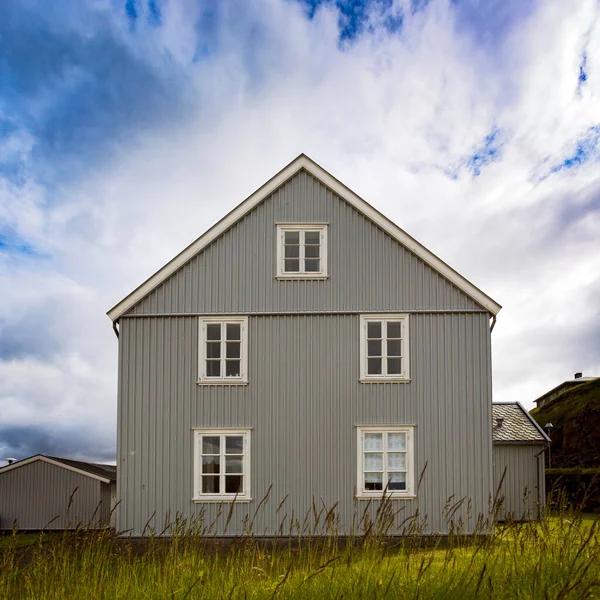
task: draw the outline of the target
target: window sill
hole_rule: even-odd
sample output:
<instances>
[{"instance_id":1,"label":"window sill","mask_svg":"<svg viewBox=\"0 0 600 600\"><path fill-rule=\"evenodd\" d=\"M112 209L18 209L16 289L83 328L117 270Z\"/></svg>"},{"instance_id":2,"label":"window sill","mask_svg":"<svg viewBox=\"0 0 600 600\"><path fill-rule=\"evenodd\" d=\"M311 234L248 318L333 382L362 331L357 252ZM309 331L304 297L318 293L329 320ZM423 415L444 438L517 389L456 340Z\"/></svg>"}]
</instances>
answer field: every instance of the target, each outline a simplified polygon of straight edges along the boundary
<instances>
[{"instance_id":1,"label":"window sill","mask_svg":"<svg viewBox=\"0 0 600 600\"><path fill-rule=\"evenodd\" d=\"M390 492L386 492L385 499L400 500L409 500L416 499L416 495L412 494L395 494ZM383 500L383 492L375 494L368 494L362 493L355 496L358 500Z\"/></svg>"},{"instance_id":2,"label":"window sill","mask_svg":"<svg viewBox=\"0 0 600 600\"><path fill-rule=\"evenodd\" d=\"M252 498L248 497L239 497L235 498L230 496L209 496L205 497L195 497L191 499L195 503L233 503L235 500L235 503L247 503L252 501Z\"/></svg>"},{"instance_id":3,"label":"window sill","mask_svg":"<svg viewBox=\"0 0 600 600\"><path fill-rule=\"evenodd\" d=\"M281 280L326 280L329 278L328 275L311 275L296 274L292 275L277 275L274 279Z\"/></svg>"},{"instance_id":4,"label":"window sill","mask_svg":"<svg viewBox=\"0 0 600 600\"><path fill-rule=\"evenodd\" d=\"M361 383L410 383L412 379L408 378L400 378L375 377L371 378L360 378L359 381Z\"/></svg>"},{"instance_id":5,"label":"window sill","mask_svg":"<svg viewBox=\"0 0 600 600\"><path fill-rule=\"evenodd\" d=\"M240 381L218 380L197 380L197 385L212 386L243 386L248 385L248 381Z\"/></svg>"}]
</instances>

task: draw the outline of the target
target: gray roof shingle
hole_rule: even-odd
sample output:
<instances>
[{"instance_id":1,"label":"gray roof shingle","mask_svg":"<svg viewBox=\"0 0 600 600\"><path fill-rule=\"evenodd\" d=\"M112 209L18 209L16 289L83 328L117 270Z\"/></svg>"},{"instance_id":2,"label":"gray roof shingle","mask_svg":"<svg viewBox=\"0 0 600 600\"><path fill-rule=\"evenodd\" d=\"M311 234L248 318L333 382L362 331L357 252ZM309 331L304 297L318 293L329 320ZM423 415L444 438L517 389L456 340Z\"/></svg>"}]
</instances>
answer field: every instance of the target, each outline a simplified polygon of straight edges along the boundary
<instances>
[{"instance_id":1,"label":"gray roof shingle","mask_svg":"<svg viewBox=\"0 0 600 600\"><path fill-rule=\"evenodd\" d=\"M493 425L493 442L497 443L510 442L544 443L549 440L547 437L518 402L513 403L495 403L492 405Z\"/></svg>"}]
</instances>

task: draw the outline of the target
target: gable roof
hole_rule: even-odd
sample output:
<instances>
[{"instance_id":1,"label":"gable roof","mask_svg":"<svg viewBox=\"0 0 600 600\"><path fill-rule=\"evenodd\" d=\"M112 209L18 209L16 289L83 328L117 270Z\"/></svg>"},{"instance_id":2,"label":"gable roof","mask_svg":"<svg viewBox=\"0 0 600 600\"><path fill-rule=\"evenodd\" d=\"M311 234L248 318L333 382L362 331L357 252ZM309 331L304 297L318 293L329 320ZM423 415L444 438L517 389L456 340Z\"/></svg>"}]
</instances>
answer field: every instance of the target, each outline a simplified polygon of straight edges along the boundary
<instances>
[{"instance_id":1,"label":"gable roof","mask_svg":"<svg viewBox=\"0 0 600 600\"><path fill-rule=\"evenodd\" d=\"M99 480L105 483L110 483L116 480L116 465L98 464L38 454L12 463L11 464L0 467L0 475L11 470L39 461L45 462L53 465L62 468Z\"/></svg>"},{"instance_id":2,"label":"gable roof","mask_svg":"<svg viewBox=\"0 0 600 600\"><path fill-rule=\"evenodd\" d=\"M304 154L301 154L207 231L116 305L107 312L113 323L206 247L264 200L277 189L302 170L306 171L387 233L471 298L495 316L500 310L501 306L409 235L381 213Z\"/></svg>"},{"instance_id":3,"label":"gable roof","mask_svg":"<svg viewBox=\"0 0 600 600\"><path fill-rule=\"evenodd\" d=\"M518 401L513 403L496 403L492 404L493 425L493 443L540 443L549 442L548 436L528 413ZM501 418L501 425L497 424Z\"/></svg>"}]
</instances>

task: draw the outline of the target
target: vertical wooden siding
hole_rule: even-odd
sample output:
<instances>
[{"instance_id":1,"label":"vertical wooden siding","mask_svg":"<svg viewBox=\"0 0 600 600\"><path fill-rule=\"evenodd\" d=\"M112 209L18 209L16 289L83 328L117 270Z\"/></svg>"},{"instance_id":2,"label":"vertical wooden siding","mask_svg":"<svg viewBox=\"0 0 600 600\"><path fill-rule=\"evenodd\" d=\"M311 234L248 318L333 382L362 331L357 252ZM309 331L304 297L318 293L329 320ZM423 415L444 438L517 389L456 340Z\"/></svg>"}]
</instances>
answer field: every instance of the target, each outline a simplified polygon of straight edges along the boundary
<instances>
[{"instance_id":1,"label":"vertical wooden siding","mask_svg":"<svg viewBox=\"0 0 600 600\"><path fill-rule=\"evenodd\" d=\"M349 532L353 522L356 479L356 426L362 424L415 424L416 481L425 470L416 500L395 501L399 522L417 510L427 521L426 532L447 532L450 525L443 512L448 498L466 500L453 519L464 518L466 531L473 530L477 515L487 516L493 488L492 475L490 337L487 313L410 315L411 382L407 384L359 384L359 315L250 316L249 323L249 386L197 386L198 329L196 317L129 317L121 320L118 449L118 528L141 536L146 522L161 531L166 519L198 517L202 513L208 523L217 516L218 505L192 503L193 461L192 427L252 427L251 479L253 502L237 506L228 532L223 531L223 516L218 533L240 533L244 515L252 515L271 484L271 498L260 511L255 532L273 536L284 519L288 526L291 512L301 519L313 504L338 505L341 531ZM278 513L278 504L288 495Z\"/></svg>"},{"instance_id":2,"label":"vertical wooden siding","mask_svg":"<svg viewBox=\"0 0 600 600\"><path fill-rule=\"evenodd\" d=\"M102 518L104 514L101 490L102 482L91 478L45 462L37 461L13 470L0 474L0 529L11 529L15 520L20 529L40 530L47 527L51 529L74 528L78 525L87 525L98 526L104 522Z\"/></svg>"},{"instance_id":3,"label":"vertical wooden siding","mask_svg":"<svg viewBox=\"0 0 600 600\"><path fill-rule=\"evenodd\" d=\"M538 518L540 509L545 505L544 450L543 444L520 445L512 444L494 444L493 450L494 470L494 486L498 489L504 473L504 480L500 489L500 494L504 499L503 506L499 515L500 521L510 518L514 520L533 520Z\"/></svg>"},{"instance_id":4,"label":"vertical wooden siding","mask_svg":"<svg viewBox=\"0 0 600 600\"><path fill-rule=\"evenodd\" d=\"M305 171L301 171L132 309L131 314L186 314L236 312L314 312L372 310L478 310L480 306L431 268ZM328 257L330 278L324 281L276 281L276 224L283 222L328 222Z\"/></svg>"},{"instance_id":5,"label":"vertical wooden siding","mask_svg":"<svg viewBox=\"0 0 600 600\"><path fill-rule=\"evenodd\" d=\"M106 483L100 482L100 493L101 503L99 509L99 519L101 523L106 524L110 524L111 516L111 488L115 483Z\"/></svg>"}]
</instances>

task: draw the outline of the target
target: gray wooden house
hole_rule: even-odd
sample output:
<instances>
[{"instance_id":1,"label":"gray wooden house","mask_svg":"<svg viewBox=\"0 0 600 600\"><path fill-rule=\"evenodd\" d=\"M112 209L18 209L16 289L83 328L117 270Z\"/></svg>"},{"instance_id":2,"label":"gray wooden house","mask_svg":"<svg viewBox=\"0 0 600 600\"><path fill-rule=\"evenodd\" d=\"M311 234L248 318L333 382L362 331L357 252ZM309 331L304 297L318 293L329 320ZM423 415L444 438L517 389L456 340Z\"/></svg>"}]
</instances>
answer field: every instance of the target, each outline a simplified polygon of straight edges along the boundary
<instances>
[{"instance_id":1,"label":"gray wooden house","mask_svg":"<svg viewBox=\"0 0 600 600\"><path fill-rule=\"evenodd\" d=\"M501 306L305 155L298 157L108 312L119 339L117 528L138 535L163 528L166 518L214 522L217 535L241 534L252 520L255 535L288 535L323 522L324 513L334 507L329 519L342 535L365 528L369 519L375 520L385 491L395 516L389 532L399 533L413 514L425 533L446 532L460 524L466 533L474 530L479 517L489 518L489 502L493 493L491 329Z\"/></svg>"},{"instance_id":2,"label":"gray wooden house","mask_svg":"<svg viewBox=\"0 0 600 600\"><path fill-rule=\"evenodd\" d=\"M0 468L0 530L11 530L14 526L21 530L55 530L74 529L78 527L97 528L107 526L114 526L114 509L116 494L116 467L112 465L97 464L38 454Z\"/></svg>"},{"instance_id":3,"label":"gray wooden house","mask_svg":"<svg viewBox=\"0 0 600 600\"><path fill-rule=\"evenodd\" d=\"M493 451L495 494L499 500L498 520L503 521L509 519L516 521L535 520L540 518L546 501L545 478L545 455L549 441L548 437L519 402L512 403L494 403L492 407L493 419Z\"/></svg>"}]
</instances>

